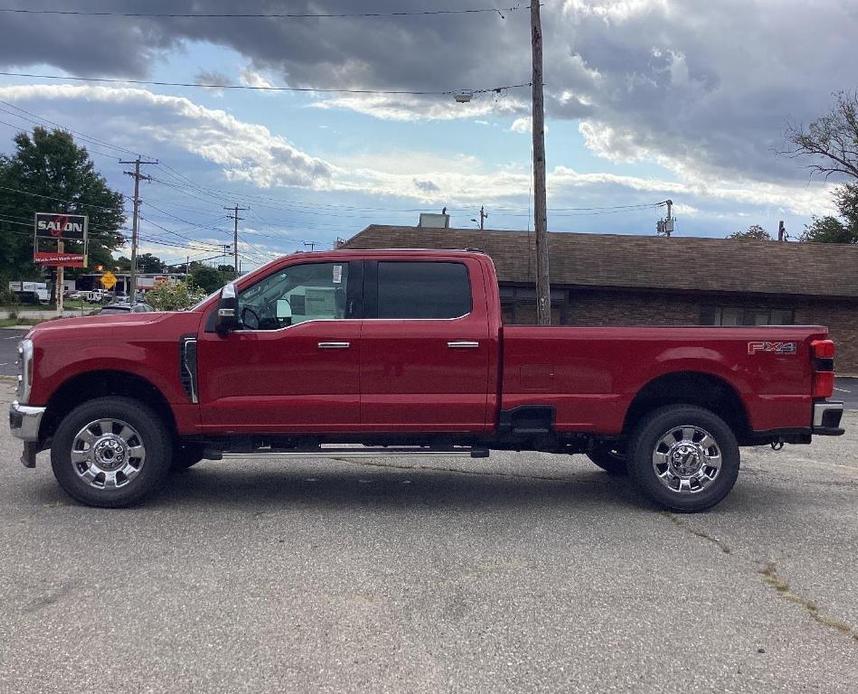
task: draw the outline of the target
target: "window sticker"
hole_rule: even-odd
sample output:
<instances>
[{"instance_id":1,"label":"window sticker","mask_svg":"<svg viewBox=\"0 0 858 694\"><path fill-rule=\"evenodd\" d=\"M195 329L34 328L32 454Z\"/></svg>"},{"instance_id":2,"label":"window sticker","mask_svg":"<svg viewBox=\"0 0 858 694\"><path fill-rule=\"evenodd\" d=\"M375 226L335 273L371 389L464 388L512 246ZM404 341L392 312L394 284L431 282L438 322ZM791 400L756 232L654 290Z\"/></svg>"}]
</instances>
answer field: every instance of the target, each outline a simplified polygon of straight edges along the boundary
<instances>
[{"instance_id":1,"label":"window sticker","mask_svg":"<svg viewBox=\"0 0 858 694\"><path fill-rule=\"evenodd\" d=\"M342 282L342 278L343 266L334 264L333 267L333 276L332 280L334 284L339 284Z\"/></svg>"}]
</instances>

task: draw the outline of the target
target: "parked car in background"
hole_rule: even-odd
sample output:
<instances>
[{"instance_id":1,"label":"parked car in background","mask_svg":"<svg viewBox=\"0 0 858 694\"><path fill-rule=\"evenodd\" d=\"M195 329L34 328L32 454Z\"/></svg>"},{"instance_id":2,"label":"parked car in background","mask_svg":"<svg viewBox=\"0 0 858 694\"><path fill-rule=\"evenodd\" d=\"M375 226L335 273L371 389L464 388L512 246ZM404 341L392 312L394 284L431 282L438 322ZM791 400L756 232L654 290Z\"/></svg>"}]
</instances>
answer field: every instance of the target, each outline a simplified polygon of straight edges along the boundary
<instances>
[{"instance_id":1,"label":"parked car in background","mask_svg":"<svg viewBox=\"0 0 858 694\"><path fill-rule=\"evenodd\" d=\"M9 288L16 296L19 303L36 305L40 303L46 304L50 302L51 296L47 284L43 282L25 281L10 281Z\"/></svg>"},{"instance_id":2,"label":"parked car in background","mask_svg":"<svg viewBox=\"0 0 858 694\"><path fill-rule=\"evenodd\" d=\"M151 305L141 302L132 305L127 302L115 302L107 305L97 311L96 315L113 314L121 314L134 313L151 312L155 310Z\"/></svg>"}]
</instances>

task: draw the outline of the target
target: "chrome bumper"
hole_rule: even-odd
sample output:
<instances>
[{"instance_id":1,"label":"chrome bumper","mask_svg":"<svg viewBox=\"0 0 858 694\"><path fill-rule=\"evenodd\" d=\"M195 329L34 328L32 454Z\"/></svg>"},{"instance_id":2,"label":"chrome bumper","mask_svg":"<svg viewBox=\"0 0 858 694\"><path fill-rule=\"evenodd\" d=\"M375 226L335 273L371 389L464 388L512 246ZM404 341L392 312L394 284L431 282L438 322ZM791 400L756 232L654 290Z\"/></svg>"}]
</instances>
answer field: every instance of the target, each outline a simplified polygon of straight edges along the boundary
<instances>
[{"instance_id":1,"label":"chrome bumper","mask_svg":"<svg viewBox=\"0 0 858 694\"><path fill-rule=\"evenodd\" d=\"M39 434L41 421L46 409L45 407L38 407L19 404L17 401L13 401L9 410L9 421L11 433L17 438L27 442L37 442L39 438Z\"/></svg>"},{"instance_id":2,"label":"chrome bumper","mask_svg":"<svg viewBox=\"0 0 858 694\"><path fill-rule=\"evenodd\" d=\"M814 403L813 410L812 433L815 435L841 435L846 432L840 425L844 409L843 402L826 402Z\"/></svg>"}]
</instances>

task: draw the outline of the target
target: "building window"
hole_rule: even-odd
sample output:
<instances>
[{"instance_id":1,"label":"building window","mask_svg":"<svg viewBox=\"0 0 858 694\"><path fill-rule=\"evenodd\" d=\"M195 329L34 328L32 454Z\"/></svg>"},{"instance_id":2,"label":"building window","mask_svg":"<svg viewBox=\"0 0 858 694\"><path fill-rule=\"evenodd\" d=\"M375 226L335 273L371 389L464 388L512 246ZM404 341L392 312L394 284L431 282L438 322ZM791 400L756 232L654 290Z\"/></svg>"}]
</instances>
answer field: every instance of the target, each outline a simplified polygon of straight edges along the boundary
<instances>
[{"instance_id":1,"label":"building window","mask_svg":"<svg viewBox=\"0 0 858 694\"><path fill-rule=\"evenodd\" d=\"M726 306L702 306L701 313L701 325L733 326L794 325L794 309L786 308L746 307Z\"/></svg>"}]
</instances>

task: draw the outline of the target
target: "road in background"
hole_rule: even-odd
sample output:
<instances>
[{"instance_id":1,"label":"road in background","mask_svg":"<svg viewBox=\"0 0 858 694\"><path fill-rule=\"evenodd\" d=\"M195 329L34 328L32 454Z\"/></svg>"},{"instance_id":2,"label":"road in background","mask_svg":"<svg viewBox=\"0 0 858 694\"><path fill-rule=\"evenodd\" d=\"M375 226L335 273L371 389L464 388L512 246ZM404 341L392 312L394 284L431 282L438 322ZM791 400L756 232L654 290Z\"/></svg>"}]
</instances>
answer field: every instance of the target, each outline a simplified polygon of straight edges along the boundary
<instances>
[{"instance_id":1,"label":"road in background","mask_svg":"<svg viewBox=\"0 0 858 694\"><path fill-rule=\"evenodd\" d=\"M25 329L0 329L0 375L13 376L17 374L17 367L14 365L17 358L17 345L21 338L28 332L29 328Z\"/></svg>"},{"instance_id":2,"label":"road in background","mask_svg":"<svg viewBox=\"0 0 858 694\"><path fill-rule=\"evenodd\" d=\"M858 378L836 378L835 391L831 400L840 400L844 402L846 408L852 410L858 410Z\"/></svg>"},{"instance_id":3,"label":"road in background","mask_svg":"<svg viewBox=\"0 0 858 694\"><path fill-rule=\"evenodd\" d=\"M20 444L0 430L0 691L531 691L801 691L854 692L858 674L858 514L858 414L849 414L846 435L776 452L767 447L745 450L739 482L727 500L707 514L683 515L661 512L639 497L625 479L608 476L579 455L495 454L485 461L465 458L360 460L208 461L172 479L167 490L138 508L111 511L78 506L59 490L43 452L34 471L19 466ZM0 408L11 398L11 384L0 384Z\"/></svg>"}]
</instances>

